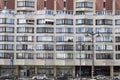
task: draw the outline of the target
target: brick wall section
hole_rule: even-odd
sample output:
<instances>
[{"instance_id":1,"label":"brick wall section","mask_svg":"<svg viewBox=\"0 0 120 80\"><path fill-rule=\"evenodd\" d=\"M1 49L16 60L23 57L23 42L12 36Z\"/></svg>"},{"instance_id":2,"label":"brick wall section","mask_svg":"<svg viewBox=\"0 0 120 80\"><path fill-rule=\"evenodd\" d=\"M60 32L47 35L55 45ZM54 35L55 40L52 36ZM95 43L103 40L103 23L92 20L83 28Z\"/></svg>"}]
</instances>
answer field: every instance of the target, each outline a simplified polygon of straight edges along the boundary
<instances>
[{"instance_id":1,"label":"brick wall section","mask_svg":"<svg viewBox=\"0 0 120 80\"><path fill-rule=\"evenodd\" d=\"M56 10L64 10L64 0L56 0Z\"/></svg>"},{"instance_id":2,"label":"brick wall section","mask_svg":"<svg viewBox=\"0 0 120 80\"><path fill-rule=\"evenodd\" d=\"M106 0L106 5L105 3L106 9L107 10L112 10L113 3L112 5L113 1L114 0Z\"/></svg>"},{"instance_id":3,"label":"brick wall section","mask_svg":"<svg viewBox=\"0 0 120 80\"><path fill-rule=\"evenodd\" d=\"M44 8L44 0L37 0L37 10L43 10Z\"/></svg>"},{"instance_id":4,"label":"brick wall section","mask_svg":"<svg viewBox=\"0 0 120 80\"><path fill-rule=\"evenodd\" d=\"M73 4L74 4L73 0L66 0L66 9L69 10L73 10L73 6L74 8Z\"/></svg>"},{"instance_id":5,"label":"brick wall section","mask_svg":"<svg viewBox=\"0 0 120 80\"><path fill-rule=\"evenodd\" d=\"M103 10L103 0L96 0L96 10L98 11L99 10Z\"/></svg>"},{"instance_id":6,"label":"brick wall section","mask_svg":"<svg viewBox=\"0 0 120 80\"><path fill-rule=\"evenodd\" d=\"M7 0L7 9L15 9L15 0Z\"/></svg>"},{"instance_id":7,"label":"brick wall section","mask_svg":"<svg viewBox=\"0 0 120 80\"><path fill-rule=\"evenodd\" d=\"M120 10L120 0L115 0L115 10Z\"/></svg>"},{"instance_id":8,"label":"brick wall section","mask_svg":"<svg viewBox=\"0 0 120 80\"><path fill-rule=\"evenodd\" d=\"M46 2L46 6L47 10L54 10L54 0L47 0Z\"/></svg>"},{"instance_id":9,"label":"brick wall section","mask_svg":"<svg viewBox=\"0 0 120 80\"><path fill-rule=\"evenodd\" d=\"M2 0L0 0L0 9L4 9L4 1Z\"/></svg>"}]
</instances>

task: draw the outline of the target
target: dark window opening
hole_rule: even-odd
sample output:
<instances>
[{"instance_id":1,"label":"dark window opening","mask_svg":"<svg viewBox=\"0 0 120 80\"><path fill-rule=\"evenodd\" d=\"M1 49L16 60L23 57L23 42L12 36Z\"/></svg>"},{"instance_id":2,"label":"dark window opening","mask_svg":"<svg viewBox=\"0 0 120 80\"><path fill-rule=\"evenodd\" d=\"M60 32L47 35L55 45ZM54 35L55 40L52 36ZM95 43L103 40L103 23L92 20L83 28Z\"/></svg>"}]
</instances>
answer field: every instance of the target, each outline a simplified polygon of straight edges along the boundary
<instances>
[{"instance_id":1,"label":"dark window opening","mask_svg":"<svg viewBox=\"0 0 120 80\"><path fill-rule=\"evenodd\" d=\"M7 6L7 0L4 0L4 6Z\"/></svg>"},{"instance_id":2,"label":"dark window opening","mask_svg":"<svg viewBox=\"0 0 120 80\"><path fill-rule=\"evenodd\" d=\"M103 2L103 6L105 9L105 2Z\"/></svg>"},{"instance_id":3,"label":"dark window opening","mask_svg":"<svg viewBox=\"0 0 120 80\"><path fill-rule=\"evenodd\" d=\"M110 67L108 66L96 66L95 69L95 77L97 75L101 75L110 76Z\"/></svg>"},{"instance_id":4,"label":"dark window opening","mask_svg":"<svg viewBox=\"0 0 120 80\"><path fill-rule=\"evenodd\" d=\"M64 7L66 7L66 2L64 0Z\"/></svg>"},{"instance_id":5,"label":"dark window opening","mask_svg":"<svg viewBox=\"0 0 120 80\"><path fill-rule=\"evenodd\" d=\"M44 1L44 7L46 7L46 1Z\"/></svg>"}]
</instances>

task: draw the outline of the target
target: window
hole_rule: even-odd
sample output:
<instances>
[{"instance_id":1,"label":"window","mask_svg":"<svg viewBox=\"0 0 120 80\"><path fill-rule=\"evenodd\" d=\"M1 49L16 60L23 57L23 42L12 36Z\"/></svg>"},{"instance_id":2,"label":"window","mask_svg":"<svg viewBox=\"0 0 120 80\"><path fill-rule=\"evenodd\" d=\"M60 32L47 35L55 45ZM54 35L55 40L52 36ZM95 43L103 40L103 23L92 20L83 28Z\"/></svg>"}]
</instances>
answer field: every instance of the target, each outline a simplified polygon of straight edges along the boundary
<instances>
[{"instance_id":1,"label":"window","mask_svg":"<svg viewBox=\"0 0 120 80\"><path fill-rule=\"evenodd\" d=\"M14 10L2 9L4 10L0 10L0 14L15 14L15 11Z\"/></svg>"},{"instance_id":2,"label":"window","mask_svg":"<svg viewBox=\"0 0 120 80\"><path fill-rule=\"evenodd\" d=\"M14 19L4 19L6 20L5 23L8 24L14 24Z\"/></svg>"},{"instance_id":3,"label":"window","mask_svg":"<svg viewBox=\"0 0 120 80\"><path fill-rule=\"evenodd\" d=\"M0 41L4 41L13 42L14 40L14 36L6 35L0 35Z\"/></svg>"},{"instance_id":4,"label":"window","mask_svg":"<svg viewBox=\"0 0 120 80\"><path fill-rule=\"evenodd\" d=\"M106 2L103 2L103 6L105 9L106 5Z\"/></svg>"},{"instance_id":5,"label":"window","mask_svg":"<svg viewBox=\"0 0 120 80\"><path fill-rule=\"evenodd\" d=\"M68 50L73 51L73 45L69 45L65 44L67 45L56 45L56 50L59 51L70 51Z\"/></svg>"},{"instance_id":6,"label":"window","mask_svg":"<svg viewBox=\"0 0 120 80\"><path fill-rule=\"evenodd\" d=\"M46 27L37 27L36 31L37 29L37 33L54 33L54 28Z\"/></svg>"},{"instance_id":7,"label":"window","mask_svg":"<svg viewBox=\"0 0 120 80\"><path fill-rule=\"evenodd\" d=\"M76 15L93 15L93 12L89 11L76 11Z\"/></svg>"},{"instance_id":8,"label":"window","mask_svg":"<svg viewBox=\"0 0 120 80\"><path fill-rule=\"evenodd\" d=\"M65 54L63 53L57 53L56 55L56 59L65 59Z\"/></svg>"},{"instance_id":9,"label":"window","mask_svg":"<svg viewBox=\"0 0 120 80\"><path fill-rule=\"evenodd\" d=\"M45 55L44 54L46 53L36 53L36 59L44 59Z\"/></svg>"},{"instance_id":10,"label":"window","mask_svg":"<svg viewBox=\"0 0 120 80\"><path fill-rule=\"evenodd\" d=\"M96 53L96 59L113 59L113 54L111 53Z\"/></svg>"},{"instance_id":11,"label":"window","mask_svg":"<svg viewBox=\"0 0 120 80\"><path fill-rule=\"evenodd\" d=\"M45 58L48 59L53 59L54 55L53 53L45 53Z\"/></svg>"},{"instance_id":12,"label":"window","mask_svg":"<svg viewBox=\"0 0 120 80\"><path fill-rule=\"evenodd\" d=\"M76 53L76 59L92 59L92 54L88 53L85 54L81 53Z\"/></svg>"},{"instance_id":13,"label":"window","mask_svg":"<svg viewBox=\"0 0 120 80\"><path fill-rule=\"evenodd\" d=\"M36 14L46 15L44 14L49 15L53 15L54 13L54 11L52 10L37 10Z\"/></svg>"},{"instance_id":14,"label":"window","mask_svg":"<svg viewBox=\"0 0 120 80\"><path fill-rule=\"evenodd\" d=\"M108 11L104 10L106 11L96 11L96 14L99 15L112 15L112 11Z\"/></svg>"},{"instance_id":15,"label":"window","mask_svg":"<svg viewBox=\"0 0 120 80\"><path fill-rule=\"evenodd\" d=\"M73 37L69 36L56 36L56 42L73 42Z\"/></svg>"},{"instance_id":16,"label":"window","mask_svg":"<svg viewBox=\"0 0 120 80\"><path fill-rule=\"evenodd\" d=\"M34 40L34 36L17 36L16 40L18 41L16 42L33 42Z\"/></svg>"},{"instance_id":17,"label":"window","mask_svg":"<svg viewBox=\"0 0 120 80\"><path fill-rule=\"evenodd\" d=\"M73 11L63 10L58 10L56 14L60 14L58 15L62 14L69 15L73 15Z\"/></svg>"},{"instance_id":18,"label":"window","mask_svg":"<svg viewBox=\"0 0 120 80\"><path fill-rule=\"evenodd\" d=\"M87 51L92 51L92 45L80 44L76 44L76 50L79 51L85 50L85 51L89 50Z\"/></svg>"},{"instance_id":19,"label":"window","mask_svg":"<svg viewBox=\"0 0 120 80\"><path fill-rule=\"evenodd\" d=\"M112 42L113 40L112 36L103 36L99 37L96 37L96 42Z\"/></svg>"},{"instance_id":20,"label":"window","mask_svg":"<svg viewBox=\"0 0 120 80\"><path fill-rule=\"evenodd\" d=\"M120 36L116 36L115 39L116 42L120 42Z\"/></svg>"},{"instance_id":21,"label":"window","mask_svg":"<svg viewBox=\"0 0 120 80\"><path fill-rule=\"evenodd\" d=\"M65 58L68 59L73 59L73 54L71 53L65 53Z\"/></svg>"},{"instance_id":22,"label":"window","mask_svg":"<svg viewBox=\"0 0 120 80\"><path fill-rule=\"evenodd\" d=\"M62 28L58 27L60 28L56 28L56 33L73 33L73 28L68 28L70 27L66 28Z\"/></svg>"},{"instance_id":23,"label":"window","mask_svg":"<svg viewBox=\"0 0 120 80\"><path fill-rule=\"evenodd\" d=\"M112 51L113 49L113 45L96 45L96 50L99 51Z\"/></svg>"},{"instance_id":24,"label":"window","mask_svg":"<svg viewBox=\"0 0 120 80\"><path fill-rule=\"evenodd\" d=\"M16 47L17 50L30 50L30 51L34 49L34 48L33 44L17 44Z\"/></svg>"},{"instance_id":25,"label":"window","mask_svg":"<svg viewBox=\"0 0 120 80\"><path fill-rule=\"evenodd\" d=\"M115 47L116 51L120 51L120 45L116 45Z\"/></svg>"},{"instance_id":26,"label":"window","mask_svg":"<svg viewBox=\"0 0 120 80\"><path fill-rule=\"evenodd\" d=\"M33 25L34 24L34 20L30 19L17 19L17 24L26 24Z\"/></svg>"},{"instance_id":27,"label":"window","mask_svg":"<svg viewBox=\"0 0 120 80\"><path fill-rule=\"evenodd\" d=\"M59 51L56 55L56 59L73 59L73 54L71 53L59 53Z\"/></svg>"},{"instance_id":28,"label":"window","mask_svg":"<svg viewBox=\"0 0 120 80\"><path fill-rule=\"evenodd\" d=\"M76 42L86 42L84 41L88 42L92 42L92 38L90 37L80 36L76 36Z\"/></svg>"},{"instance_id":29,"label":"window","mask_svg":"<svg viewBox=\"0 0 120 80\"><path fill-rule=\"evenodd\" d=\"M115 34L120 34L120 28L115 28Z\"/></svg>"},{"instance_id":30,"label":"window","mask_svg":"<svg viewBox=\"0 0 120 80\"><path fill-rule=\"evenodd\" d=\"M79 59L85 59L85 54L81 53L76 53L76 58Z\"/></svg>"},{"instance_id":31,"label":"window","mask_svg":"<svg viewBox=\"0 0 120 80\"><path fill-rule=\"evenodd\" d=\"M57 76L64 74L70 76L68 77L72 77L73 72L73 68L70 66L71 67L64 66L66 67L61 66L63 67L57 67L56 70L56 75L59 75Z\"/></svg>"},{"instance_id":32,"label":"window","mask_svg":"<svg viewBox=\"0 0 120 80\"><path fill-rule=\"evenodd\" d=\"M34 11L24 10L17 10L17 14L34 14Z\"/></svg>"},{"instance_id":33,"label":"window","mask_svg":"<svg viewBox=\"0 0 120 80\"><path fill-rule=\"evenodd\" d=\"M96 25L112 25L113 24L112 19L97 19L96 21Z\"/></svg>"},{"instance_id":34,"label":"window","mask_svg":"<svg viewBox=\"0 0 120 80\"><path fill-rule=\"evenodd\" d=\"M84 42L85 41L85 37L83 36L76 36L76 42Z\"/></svg>"},{"instance_id":35,"label":"window","mask_svg":"<svg viewBox=\"0 0 120 80\"><path fill-rule=\"evenodd\" d=\"M17 59L33 59L34 58L34 54L32 53L17 53L16 56Z\"/></svg>"},{"instance_id":36,"label":"window","mask_svg":"<svg viewBox=\"0 0 120 80\"><path fill-rule=\"evenodd\" d=\"M87 53L86 55L85 53L85 59L92 59L92 55L94 54Z\"/></svg>"},{"instance_id":37,"label":"window","mask_svg":"<svg viewBox=\"0 0 120 80\"><path fill-rule=\"evenodd\" d=\"M32 1L17 1L17 7L30 7L34 8L34 2Z\"/></svg>"},{"instance_id":38,"label":"window","mask_svg":"<svg viewBox=\"0 0 120 80\"><path fill-rule=\"evenodd\" d=\"M81 33L85 32L85 28L81 27L80 28L76 28L76 33Z\"/></svg>"},{"instance_id":39,"label":"window","mask_svg":"<svg viewBox=\"0 0 120 80\"><path fill-rule=\"evenodd\" d=\"M44 1L44 7L46 7L46 1Z\"/></svg>"},{"instance_id":40,"label":"window","mask_svg":"<svg viewBox=\"0 0 120 80\"><path fill-rule=\"evenodd\" d=\"M43 24L49 25L53 25L54 24L54 20L50 19L37 19L37 25L45 25Z\"/></svg>"},{"instance_id":41,"label":"window","mask_svg":"<svg viewBox=\"0 0 120 80\"><path fill-rule=\"evenodd\" d=\"M115 20L115 25L120 25L120 19L116 19L118 20Z\"/></svg>"},{"instance_id":42,"label":"window","mask_svg":"<svg viewBox=\"0 0 120 80\"><path fill-rule=\"evenodd\" d=\"M12 57L14 60L14 53L10 53L0 52L0 59L10 59Z\"/></svg>"},{"instance_id":43,"label":"window","mask_svg":"<svg viewBox=\"0 0 120 80\"><path fill-rule=\"evenodd\" d=\"M14 19L8 18L0 18L0 24L14 24Z\"/></svg>"},{"instance_id":44,"label":"window","mask_svg":"<svg viewBox=\"0 0 120 80\"><path fill-rule=\"evenodd\" d=\"M93 24L93 20L91 19L76 19L76 25L92 25Z\"/></svg>"},{"instance_id":45,"label":"window","mask_svg":"<svg viewBox=\"0 0 120 80\"><path fill-rule=\"evenodd\" d=\"M96 32L102 33L111 34L112 32L112 28L96 28Z\"/></svg>"},{"instance_id":46,"label":"window","mask_svg":"<svg viewBox=\"0 0 120 80\"><path fill-rule=\"evenodd\" d=\"M120 15L120 11L115 11L115 15Z\"/></svg>"},{"instance_id":47,"label":"window","mask_svg":"<svg viewBox=\"0 0 120 80\"><path fill-rule=\"evenodd\" d=\"M17 27L17 33L34 33L34 28L32 27Z\"/></svg>"},{"instance_id":48,"label":"window","mask_svg":"<svg viewBox=\"0 0 120 80\"><path fill-rule=\"evenodd\" d=\"M0 44L0 50L14 50L14 45L12 44Z\"/></svg>"},{"instance_id":49,"label":"window","mask_svg":"<svg viewBox=\"0 0 120 80\"><path fill-rule=\"evenodd\" d=\"M73 28L65 28L65 33L73 33Z\"/></svg>"},{"instance_id":50,"label":"window","mask_svg":"<svg viewBox=\"0 0 120 80\"><path fill-rule=\"evenodd\" d=\"M103 45L97 45L96 48L96 50L105 50L105 46Z\"/></svg>"},{"instance_id":51,"label":"window","mask_svg":"<svg viewBox=\"0 0 120 80\"><path fill-rule=\"evenodd\" d=\"M4 0L4 6L7 6L7 0Z\"/></svg>"},{"instance_id":52,"label":"window","mask_svg":"<svg viewBox=\"0 0 120 80\"><path fill-rule=\"evenodd\" d=\"M26 19L17 19L17 23L20 24L25 24L26 23Z\"/></svg>"},{"instance_id":53,"label":"window","mask_svg":"<svg viewBox=\"0 0 120 80\"><path fill-rule=\"evenodd\" d=\"M34 24L34 20L30 19L27 19L26 22L28 24Z\"/></svg>"},{"instance_id":54,"label":"window","mask_svg":"<svg viewBox=\"0 0 120 80\"><path fill-rule=\"evenodd\" d=\"M92 50L92 45L88 45L84 44L82 45L78 44L77 46L76 44L76 50L79 51L83 50L86 51L92 51L93 49Z\"/></svg>"},{"instance_id":55,"label":"window","mask_svg":"<svg viewBox=\"0 0 120 80\"><path fill-rule=\"evenodd\" d=\"M36 50L38 51L42 50L46 50L49 51L54 50L54 48L53 44L38 44Z\"/></svg>"},{"instance_id":56,"label":"window","mask_svg":"<svg viewBox=\"0 0 120 80\"><path fill-rule=\"evenodd\" d=\"M56 25L73 25L73 19L56 19Z\"/></svg>"},{"instance_id":57,"label":"window","mask_svg":"<svg viewBox=\"0 0 120 80\"><path fill-rule=\"evenodd\" d=\"M66 7L66 2L64 0L64 7Z\"/></svg>"},{"instance_id":58,"label":"window","mask_svg":"<svg viewBox=\"0 0 120 80\"><path fill-rule=\"evenodd\" d=\"M1 25L0 29L0 33L14 33L14 28L12 27L2 27Z\"/></svg>"},{"instance_id":59,"label":"window","mask_svg":"<svg viewBox=\"0 0 120 80\"><path fill-rule=\"evenodd\" d=\"M76 29L76 33L81 33L92 32L93 30L93 28L85 27L87 28L81 27L77 28Z\"/></svg>"},{"instance_id":60,"label":"window","mask_svg":"<svg viewBox=\"0 0 120 80\"><path fill-rule=\"evenodd\" d=\"M116 57L117 60L120 59L120 53L118 53L117 52Z\"/></svg>"},{"instance_id":61,"label":"window","mask_svg":"<svg viewBox=\"0 0 120 80\"><path fill-rule=\"evenodd\" d=\"M45 24L45 20L43 19L38 19L37 21L37 25L38 24L40 25Z\"/></svg>"},{"instance_id":62,"label":"window","mask_svg":"<svg viewBox=\"0 0 120 80\"><path fill-rule=\"evenodd\" d=\"M93 8L93 3L91 2L76 2L76 8Z\"/></svg>"},{"instance_id":63,"label":"window","mask_svg":"<svg viewBox=\"0 0 120 80\"><path fill-rule=\"evenodd\" d=\"M53 36L37 36L37 39L36 37L37 42L53 42Z\"/></svg>"},{"instance_id":64,"label":"window","mask_svg":"<svg viewBox=\"0 0 120 80\"><path fill-rule=\"evenodd\" d=\"M52 67L44 67L40 66L40 68L39 66L37 72L38 70L38 74L43 74L43 73L47 75L50 75L52 78L54 75L54 68Z\"/></svg>"}]
</instances>

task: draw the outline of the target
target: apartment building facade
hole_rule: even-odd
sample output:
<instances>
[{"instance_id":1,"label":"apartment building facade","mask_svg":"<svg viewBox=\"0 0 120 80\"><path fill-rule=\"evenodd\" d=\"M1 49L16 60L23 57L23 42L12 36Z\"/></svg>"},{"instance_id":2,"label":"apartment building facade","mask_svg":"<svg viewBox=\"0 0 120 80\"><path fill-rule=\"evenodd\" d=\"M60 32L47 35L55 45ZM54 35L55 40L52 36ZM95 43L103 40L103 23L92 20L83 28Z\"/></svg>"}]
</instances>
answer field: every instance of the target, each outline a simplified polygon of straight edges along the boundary
<instances>
[{"instance_id":1,"label":"apartment building facade","mask_svg":"<svg viewBox=\"0 0 120 80\"><path fill-rule=\"evenodd\" d=\"M120 56L120 35L119 37L120 29L120 6L119 4L120 0L0 0L0 74L2 75L11 72L11 71L21 77L30 77L31 75L44 73L51 76L54 76L62 74L66 74L75 76L80 74L84 77L90 77L93 63L93 51L94 53L94 75L102 75L111 76L114 74L120 74L120 60L119 62ZM92 36L87 37L85 35L92 32L97 33L93 36L95 41L92 43ZM96 37L98 32L101 37Z\"/></svg>"}]
</instances>

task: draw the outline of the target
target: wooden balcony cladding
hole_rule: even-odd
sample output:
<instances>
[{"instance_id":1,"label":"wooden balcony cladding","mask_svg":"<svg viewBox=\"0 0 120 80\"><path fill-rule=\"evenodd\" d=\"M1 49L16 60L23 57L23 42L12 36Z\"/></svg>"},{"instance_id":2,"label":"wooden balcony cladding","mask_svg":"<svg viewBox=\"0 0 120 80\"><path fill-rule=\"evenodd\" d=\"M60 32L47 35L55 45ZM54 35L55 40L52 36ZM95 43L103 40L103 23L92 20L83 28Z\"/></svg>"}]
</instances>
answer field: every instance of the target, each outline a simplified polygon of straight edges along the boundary
<instances>
[{"instance_id":1,"label":"wooden balcony cladding","mask_svg":"<svg viewBox=\"0 0 120 80\"><path fill-rule=\"evenodd\" d=\"M101 0L96 0L96 10L103 10L104 6L103 8L103 2L105 1Z\"/></svg>"},{"instance_id":2,"label":"wooden balcony cladding","mask_svg":"<svg viewBox=\"0 0 120 80\"><path fill-rule=\"evenodd\" d=\"M0 9L4 9L4 0L0 0Z\"/></svg>"},{"instance_id":3,"label":"wooden balcony cladding","mask_svg":"<svg viewBox=\"0 0 120 80\"><path fill-rule=\"evenodd\" d=\"M49 10L54 10L54 0L47 0L46 3L46 9Z\"/></svg>"},{"instance_id":4,"label":"wooden balcony cladding","mask_svg":"<svg viewBox=\"0 0 120 80\"><path fill-rule=\"evenodd\" d=\"M66 9L69 10L73 10L73 9L74 5L73 7L74 3L74 0L66 0Z\"/></svg>"},{"instance_id":5,"label":"wooden balcony cladding","mask_svg":"<svg viewBox=\"0 0 120 80\"><path fill-rule=\"evenodd\" d=\"M37 10L43 10L44 8L44 0L37 0Z\"/></svg>"},{"instance_id":6,"label":"wooden balcony cladding","mask_svg":"<svg viewBox=\"0 0 120 80\"><path fill-rule=\"evenodd\" d=\"M112 10L113 2L113 0L106 0L105 6L106 10Z\"/></svg>"},{"instance_id":7,"label":"wooden balcony cladding","mask_svg":"<svg viewBox=\"0 0 120 80\"><path fill-rule=\"evenodd\" d=\"M115 0L115 10L120 10L120 0Z\"/></svg>"},{"instance_id":8,"label":"wooden balcony cladding","mask_svg":"<svg viewBox=\"0 0 120 80\"><path fill-rule=\"evenodd\" d=\"M56 0L56 10L64 10L64 0Z\"/></svg>"},{"instance_id":9,"label":"wooden balcony cladding","mask_svg":"<svg viewBox=\"0 0 120 80\"><path fill-rule=\"evenodd\" d=\"M7 9L15 9L15 0L7 0Z\"/></svg>"}]
</instances>

